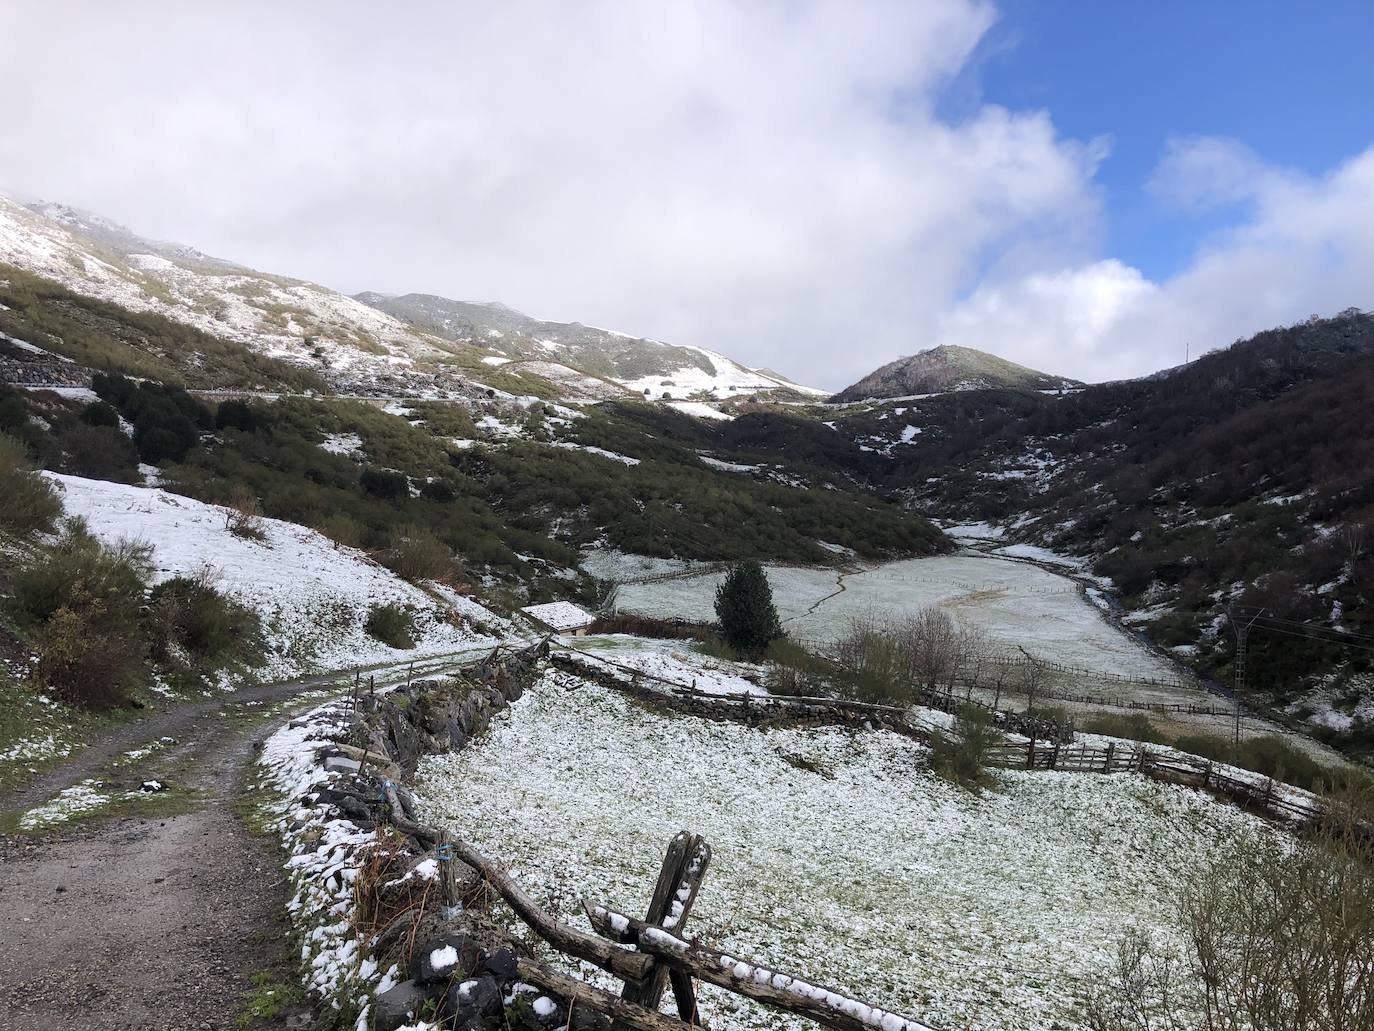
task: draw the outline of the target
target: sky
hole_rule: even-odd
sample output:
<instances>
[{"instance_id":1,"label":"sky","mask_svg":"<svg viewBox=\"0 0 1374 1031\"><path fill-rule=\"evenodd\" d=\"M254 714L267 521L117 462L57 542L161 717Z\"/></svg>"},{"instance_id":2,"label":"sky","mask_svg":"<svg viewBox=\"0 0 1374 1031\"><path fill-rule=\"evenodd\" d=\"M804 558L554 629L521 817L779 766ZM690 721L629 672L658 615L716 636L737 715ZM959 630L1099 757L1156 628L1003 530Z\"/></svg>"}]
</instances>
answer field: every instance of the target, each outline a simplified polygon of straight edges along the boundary
<instances>
[{"instance_id":1,"label":"sky","mask_svg":"<svg viewBox=\"0 0 1374 1031\"><path fill-rule=\"evenodd\" d=\"M181 3L11 0L0 37L0 192L84 206L150 236L344 291L429 292L471 301L499 300L530 314L710 348L820 387L839 388L890 359L943 343L977 347L1042 370L1094 381L1148 373L1265 328L1374 303L1374 91L1366 66L1374 45L1374 3L1215 0L1196 2L777 0L582 0L578 3Z\"/></svg>"}]
</instances>

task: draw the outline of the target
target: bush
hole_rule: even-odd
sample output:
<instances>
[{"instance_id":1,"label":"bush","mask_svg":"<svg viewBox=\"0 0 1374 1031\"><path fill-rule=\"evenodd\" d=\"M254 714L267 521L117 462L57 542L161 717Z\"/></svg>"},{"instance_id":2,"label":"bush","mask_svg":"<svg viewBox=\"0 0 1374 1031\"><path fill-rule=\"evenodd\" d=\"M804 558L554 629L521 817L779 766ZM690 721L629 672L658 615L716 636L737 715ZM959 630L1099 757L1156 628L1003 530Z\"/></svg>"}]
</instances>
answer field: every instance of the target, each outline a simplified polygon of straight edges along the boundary
<instances>
[{"instance_id":1,"label":"bush","mask_svg":"<svg viewBox=\"0 0 1374 1031\"><path fill-rule=\"evenodd\" d=\"M382 563L402 578L413 582L441 579L451 572L453 567L453 552L428 529L418 525L399 526L392 534L390 545L381 556Z\"/></svg>"},{"instance_id":2,"label":"bush","mask_svg":"<svg viewBox=\"0 0 1374 1031\"><path fill-rule=\"evenodd\" d=\"M62 429L57 439L62 451L62 471L90 478L130 481L137 480L138 453L134 443L119 429L103 425L90 425L83 422L73 422Z\"/></svg>"},{"instance_id":3,"label":"bush","mask_svg":"<svg viewBox=\"0 0 1374 1031\"><path fill-rule=\"evenodd\" d=\"M413 612L409 607L391 603L372 605L365 623L365 629L368 635L394 648L409 649L415 646L413 635Z\"/></svg>"},{"instance_id":4,"label":"bush","mask_svg":"<svg viewBox=\"0 0 1374 1031\"><path fill-rule=\"evenodd\" d=\"M914 693L908 656L898 640L873 620L857 619L851 622L850 629L834 648L840 684L848 694L866 701L888 704L909 704Z\"/></svg>"},{"instance_id":5,"label":"bush","mask_svg":"<svg viewBox=\"0 0 1374 1031\"><path fill-rule=\"evenodd\" d=\"M20 627L28 630L39 654L36 676L48 689L70 703L102 709L126 701L144 673L145 643L139 616L151 570L150 547L126 541L107 546L89 535L79 521L70 520L60 542L48 553L37 553L22 564L15 576L9 610Z\"/></svg>"},{"instance_id":6,"label":"bush","mask_svg":"<svg viewBox=\"0 0 1374 1031\"><path fill-rule=\"evenodd\" d=\"M987 786L992 782L987 769L987 761L990 750L1003 741L1003 736L992 723L991 714L978 706L967 705L962 707L956 718L952 732L935 735L931 747L931 768L941 777L971 789Z\"/></svg>"},{"instance_id":7,"label":"bush","mask_svg":"<svg viewBox=\"0 0 1374 1031\"><path fill-rule=\"evenodd\" d=\"M390 470L370 467L363 470L358 481L366 492L380 498L391 500L409 497L409 481L406 474Z\"/></svg>"},{"instance_id":8,"label":"bush","mask_svg":"<svg viewBox=\"0 0 1374 1031\"><path fill-rule=\"evenodd\" d=\"M757 561L746 561L732 567L716 592L715 611L720 624L722 638L727 646L746 655L759 656L782 632L772 597L771 587L762 566Z\"/></svg>"},{"instance_id":9,"label":"bush","mask_svg":"<svg viewBox=\"0 0 1374 1031\"><path fill-rule=\"evenodd\" d=\"M62 504L56 488L41 476L32 465L22 444L10 436L0 433L0 508L0 526L17 534L51 530L56 520L62 514Z\"/></svg>"},{"instance_id":10,"label":"bush","mask_svg":"<svg viewBox=\"0 0 1374 1031\"><path fill-rule=\"evenodd\" d=\"M218 669L235 662L254 664L260 660L264 649L260 622L257 614L216 590L208 569L195 576L172 578L158 585L151 593L154 658L161 663L203 670Z\"/></svg>"},{"instance_id":11,"label":"bush","mask_svg":"<svg viewBox=\"0 0 1374 1031\"><path fill-rule=\"evenodd\" d=\"M119 424L119 415L116 409L108 403L103 401L95 401L87 405L80 414L80 420L88 425L95 427L112 427L117 428Z\"/></svg>"},{"instance_id":12,"label":"bush","mask_svg":"<svg viewBox=\"0 0 1374 1031\"><path fill-rule=\"evenodd\" d=\"M1154 725L1148 717L1141 713L1129 714L1097 714L1086 719L1080 729L1084 732L1158 744L1169 744L1170 737Z\"/></svg>"},{"instance_id":13,"label":"bush","mask_svg":"<svg viewBox=\"0 0 1374 1031\"><path fill-rule=\"evenodd\" d=\"M1143 1031L1201 1027L1219 1031L1346 1029L1357 1031L1374 1027L1374 917L1374 840L1368 835L1369 796L1335 799L1329 809L1334 818L1316 827L1308 841L1295 843L1275 833L1251 832L1193 878L1179 901L1169 942L1152 940L1137 929L1122 941L1114 968L1106 972L1087 1012L1087 1026L1094 1031Z\"/></svg>"},{"instance_id":14,"label":"bush","mask_svg":"<svg viewBox=\"0 0 1374 1031\"><path fill-rule=\"evenodd\" d=\"M1324 781L1331 779L1330 770L1280 737L1268 735L1241 741L1237 765L1299 787L1311 789L1320 787Z\"/></svg>"}]
</instances>

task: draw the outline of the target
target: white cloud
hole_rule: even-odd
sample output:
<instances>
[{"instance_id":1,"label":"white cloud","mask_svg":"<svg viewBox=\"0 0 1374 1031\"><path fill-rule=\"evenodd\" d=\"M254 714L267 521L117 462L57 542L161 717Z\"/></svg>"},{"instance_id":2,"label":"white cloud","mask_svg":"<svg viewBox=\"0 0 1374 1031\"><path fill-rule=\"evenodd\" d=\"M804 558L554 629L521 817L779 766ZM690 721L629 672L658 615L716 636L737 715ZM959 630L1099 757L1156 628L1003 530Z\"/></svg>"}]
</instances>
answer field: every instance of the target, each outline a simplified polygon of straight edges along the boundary
<instances>
[{"instance_id":1,"label":"white cloud","mask_svg":"<svg viewBox=\"0 0 1374 1031\"><path fill-rule=\"evenodd\" d=\"M1103 218L1093 177L1108 145L1059 137L1049 114L984 106L954 125L935 114L939 91L967 62L996 13L977 0L784 2L418 4L387 8L364 2L202 5L151 0L117 5L28 0L10 9L0 43L0 88L11 98L0 139L0 186L99 210L149 235L179 240L235 260L347 290L425 291L474 300L499 299L542 317L572 319L707 347L823 385L838 387L897 355L952 339L1086 378L1146 370L1185 337L1210 343L1285 318L1360 302L1368 259L1368 176L1353 166L1317 183L1281 174L1254 176L1254 157L1217 140L1182 141L1154 185L1179 205L1244 201L1254 212L1247 229L1211 242L1179 280L1156 285L1101 253Z\"/></svg>"},{"instance_id":2,"label":"white cloud","mask_svg":"<svg viewBox=\"0 0 1374 1031\"><path fill-rule=\"evenodd\" d=\"M996 350L1019 361L1093 380L1142 374L1182 362L1186 343L1194 355L1268 328L1351 307L1374 307L1374 146L1321 177L1308 177L1267 165L1231 141L1195 139L1172 145L1152 181L1163 196L1192 209L1245 202L1239 221L1203 242L1190 264L1175 277L1156 283L1115 260L1085 262L986 283L944 317L938 340Z\"/></svg>"}]
</instances>

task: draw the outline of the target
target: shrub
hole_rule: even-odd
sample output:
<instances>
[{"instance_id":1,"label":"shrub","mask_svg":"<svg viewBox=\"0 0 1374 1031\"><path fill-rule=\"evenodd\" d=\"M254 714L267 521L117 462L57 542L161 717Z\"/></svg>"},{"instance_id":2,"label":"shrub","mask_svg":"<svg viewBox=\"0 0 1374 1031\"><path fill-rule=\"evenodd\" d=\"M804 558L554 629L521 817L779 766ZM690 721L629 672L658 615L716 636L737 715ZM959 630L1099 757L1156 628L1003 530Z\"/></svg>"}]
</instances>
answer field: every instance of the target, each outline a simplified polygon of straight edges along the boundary
<instances>
[{"instance_id":1,"label":"shrub","mask_svg":"<svg viewBox=\"0 0 1374 1031\"><path fill-rule=\"evenodd\" d=\"M1316 827L1309 841L1296 844L1273 833L1250 832L1192 879L1177 906L1172 938L1181 948L1132 931L1122 942L1114 968L1103 977L1086 1016L1091 1031L1137 1031L1199 1027L1220 1031L1339 1028L1352 1030L1374 1028L1374 906L1374 841L1367 832L1369 796L1333 800L1334 819Z\"/></svg>"},{"instance_id":2,"label":"shrub","mask_svg":"<svg viewBox=\"0 0 1374 1031\"><path fill-rule=\"evenodd\" d=\"M409 649L415 646L413 635L413 612L409 607L391 603L372 605L365 623L365 629L368 635L394 648Z\"/></svg>"},{"instance_id":3,"label":"shrub","mask_svg":"<svg viewBox=\"0 0 1374 1031\"><path fill-rule=\"evenodd\" d=\"M17 623L29 632L39 654L36 676L51 691L71 703L94 708L108 707L126 700L143 673L145 649L140 613L151 570L150 547L126 541L107 546L89 535L79 521L70 520L59 543L47 553L37 553L23 563L15 574L10 610Z\"/></svg>"},{"instance_id":4,"label":"shrub","mask_svg":"<svg viewBox=\"0 0 1374 1031\"><path fill-rule=\"evenodd\" d=\"M266 535L261 516L261 506L255 494L247 486L239 485L232 489L225 505L225 528L236 536L259 541L265 540Z\"/></svg>"},{"instance_id":5,"label":"shrub","mask_svg":"<svg viewBox=\"0 0 1374 1031\"><path fill-rule=\"evenodd\" d=\"M847 693L866 701L894 704L909 704L914 692L908 659L899 641L875 621L868 619L856 619L851 622L850 629L836 644L834 649L840 684Z\"/></svg>"},{"instance_id":6,"label":"shrub","mask_svg":"<svg viewBox=\"0 0 1374 1031\"><path fill-rule=\"evenodd\" d=\"M988 785L992 782L986 767L989 751L1004 739L992 722L990 713L978 706L967 705L960 708L952 732L937 734L931 744L931 766L939 776L974 790Z\"/></svg>"},{"instance_id":7,"label":"shrub","mask_svg":"<svg viewBox=\"0 0 1374 1031\"><path fill-rule=\"evenodd\" d=\"M1241 740L1237 765L1296 786L1310 789L1320 787L1322 783L1330 778L1330 772L1321 764L1280 737L1269 735Z\"/></svg>"},{"instance_id":8,"label":"shrub","mask_svg":"<svg viewBox=\"0 0 1374 1031\"><path fill-rule=\"evenodd\" d=\"M10 436L0 433L0 508L0 526L19 534L50 530L62 511L62 504L57 491L51 483L43 478L32 465L22 444Z\"/></svg>"},{"instance_id":9,"label":"shrub","mask_svg":"<svg viewBox=\"0 0 1374 1031\"><path fill-rule=\"evenodd\" d=\"M403 473L385 469L370 467L363 470L358 481L366 492L380 498L391 500L409 497L409 481L407 476Z\"/></svg>"},{"instance_id":10,"label":"shrub","mask_svg":"<svg viewBox=\"0 0 1374 1031\"><path fill-rule=\"evenodd\" d=\"M103 401L95 401L87 405L80 414L80 420L88 425L95 427L112 427L117 428L119 424L119 415L116 409L108 403Z\"/></svg>"},{"instance_id":11,"label":"shrub","mask_svg":"<svg viewBox=\"0 0 1374 1031\"><path fill-rule=\"evenodd\" d=\"M216 411L215 424L217 428L231 428L246 432L253 432L267 421L263 412L257 407L237 399L227 399L219 404Z\"/></svg>"},{"instance_id":12,"label":"shrub","mask_svg":"<svg viewBox=\"0 0 1374 1031\"><path fill-rule=\"evenodd\" d=\"M1080 729L1085 732L1151 743L1168 744L1170 739L1143 714L1139 713L1129 714L1097 714L1086 719Z\"/></svg>"},{"instance_id":13,"label":"shrub","mask_svg":"<svg viewBox=\"0 0 1374 1031\"><path fill-rule=\"evenodd\" d=\"M137 479L138 452L132 441L119 429L104 425L90 425L83 422L73 422L62 429L58 438L62 453L62 470L73 474L93 478L131 481Z\"/></svg>"},{"instance_id":14,"label":"shrub","mask_svg":"<svg viewBox=\"0 0 1374 1031\"><path fill-rule=\"evenodd\" d=\"M256 613L226 596L215 588L210 573L207 569L192 577L175 577L158 585L151 593L154 659L165 664L182 665L201 670L217 669L237 661L253 664L261 659L263 648L261 625Z\"/></svg>"},{"instance_id":15,"label":"shrub","mask_svg":"<svg viewBox=\"0 0 1374 1031\"><path fill-rule=\"evenodd\" d=\"M771 587L761 565L755 561L746 561L731 567L716 593L715 611L720 624L722 638L728 646L746 655L758 656L783 632L772 599Z\"/></svg>"},{"instance_id":16,"label":"shrub","mask_svg":"<svg viewBox=\"0 0 1374 1031\"><path fill-rule=\"evenodd\" d=\"M402 578L413 582L441 579L451 571L453 566L453 552L427 528L419 525L400 526L393 532L389 546L381 557L382 563Z\"/></svg>"}]
</instances>

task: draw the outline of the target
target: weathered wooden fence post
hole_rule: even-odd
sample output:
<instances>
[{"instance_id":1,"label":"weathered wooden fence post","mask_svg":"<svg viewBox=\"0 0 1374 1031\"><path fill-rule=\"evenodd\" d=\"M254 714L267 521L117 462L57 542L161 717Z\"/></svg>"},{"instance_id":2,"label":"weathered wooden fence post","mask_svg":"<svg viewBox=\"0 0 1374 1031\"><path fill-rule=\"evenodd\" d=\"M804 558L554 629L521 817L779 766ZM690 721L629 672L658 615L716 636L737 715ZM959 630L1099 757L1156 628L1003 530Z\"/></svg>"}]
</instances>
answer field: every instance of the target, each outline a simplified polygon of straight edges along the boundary
<instances>
[{"instance_id":1,"label":"weathered wooden fence post","mask_svg":"<svg viewBox=\"0 0 1374 1031\"><path fill-rule=\"evenodd\" d=\"M1109 741L1106 750L1103 771L1105 773L1111 772L1113 758L1115 747L1115 741Z\"/></svg>"}]
</instances>

